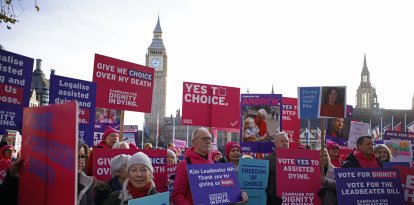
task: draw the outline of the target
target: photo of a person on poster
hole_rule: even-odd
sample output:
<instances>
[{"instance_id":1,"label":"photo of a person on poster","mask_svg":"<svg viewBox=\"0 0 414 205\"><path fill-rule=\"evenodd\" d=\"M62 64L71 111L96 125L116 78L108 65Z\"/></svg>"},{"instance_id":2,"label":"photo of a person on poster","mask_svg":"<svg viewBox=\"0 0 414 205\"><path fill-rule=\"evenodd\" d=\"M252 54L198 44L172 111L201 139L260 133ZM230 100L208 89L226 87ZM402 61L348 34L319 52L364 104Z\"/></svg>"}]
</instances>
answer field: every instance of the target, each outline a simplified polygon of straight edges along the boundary
<instances>
[{"instance_id":1,"label":"photo of a person on poster","mask_svg":"<svg viewBox=\"0 0 414 205\"><path fill-rule=\"evenodd\" d=\"M333 118L328 120L327 132L327 136L328 135L332 137L343 138L348 138L349 136L349 127L350 129L349 123L346 119L342 118Z\"/></svg>"},{"instance_id":2,"label":"photo of a person on poster","mask_svg":"<svg viewBox=\"0 0 414 205\"><path fill-rule=\"evenodd\" d=\"M345 101L344 103L345 97L345 87L322 87L322 93L320 103L321 103L320 110L320 116L323 117L337 117L344 118L345 116Z\"/></svg>"},{"instance_id":3,"label":"photo of a person on poster","mask_svg":"<svg viewBox=\"0 0 414 205\"><path fill-rule=\"evenodd\" d=\"M270 106L265 106L261 106L258 110L254 109L257 107L252 107L249 109L249 113L245 113L243 117L244 121L243 122L243 142L252 142L269 141L273 141L274 136L277 132L277 124L276 119L271 117L266 110L266 107L270 108Z\"/></svg>"}]
</instances>

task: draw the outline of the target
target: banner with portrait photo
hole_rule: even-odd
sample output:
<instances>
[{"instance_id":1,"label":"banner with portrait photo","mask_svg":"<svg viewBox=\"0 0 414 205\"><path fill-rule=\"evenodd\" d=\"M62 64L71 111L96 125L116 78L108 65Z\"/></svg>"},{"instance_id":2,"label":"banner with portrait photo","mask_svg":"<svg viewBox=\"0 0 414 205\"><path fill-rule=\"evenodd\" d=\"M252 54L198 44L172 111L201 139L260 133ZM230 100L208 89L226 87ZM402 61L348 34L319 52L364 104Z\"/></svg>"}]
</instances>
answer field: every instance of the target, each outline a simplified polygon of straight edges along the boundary
<instances>
[{"instance_id":1,"label":"banner with portrait photo","mask_svg":"<svg viewBox=\"0 0 414 205\"><path fill-rule=\"evenodd\" d=\"M282 94L241 94L241 115L240 122L242 122L240 129L240 143L242 152L269 153L273 152L274 148L274 144L273 142L275 134L282 129Z\"/></svg>"},{"instance_id":2,"label":"banner with portrait photo","mask_svg":"<svg viewBox=\"0 0 414 205\"><path fill-rule=\"evenodd\" d=\"M98 108L97 106L95 114L94 135L93 139L94 145L98 144L100 140L102 140L105 129L108 126L112 127L118 130L120 130L120 122L121 110L112 109L106 108Z\"/></svg>"},{"instance_id":3,"label":"banner with portrait photo","mask_svg":"<svg viewBox=\"0 0 414 205\"><path fill-rule=\"evenodd\" d=\"M96 98L96 84L92 82L71 78L55 75L50 75L50 83L49 100L49 104L59 104L74 100L78 100L79 110L79 123L78 138L90 147L94 145L93 141L94 131L95 110L96 106L95 104Z\"/></svg>"},{"instance_id":4,"label":"banner with portrait photo","mask_svg":"<svg viewBox=\"0 0 414 205\"><path fill-rule=\"evenodd\" d=\"M129 62L113 58L98 54L95 54L93 76L93 82L97 83L96 102L97 107L101 107L124 110L149 113L151 111L154 77L154 69L152 68Z\"/></svg>"},{"instance_id":5,"label":"banner with portrait photo","mask_svg":"<svg viewBox=\"0 0 414 205\"><path fill-rule=\"evenodd\" d=\"M334 86L327 87L323 86L325 87L321 87L320 104L319 114L319 118L345 118L346 114L346 87L344 86L340 86L332 87Z\"/></svg>"},{"instance_id":6,"label":"banner with portrait photo","mask_svg":"<svg viewBox=\"0 0 414 205\"><path fill-rule=\"evenodd\" d=\"M240 88L221 86L217 85L203 84L188 82L183 82L182 116L182 125L228 128L239 128L240 123L239 118L240 112L239 108L240 104Z\"/></svg>"},{"instance_id":7,"label":"banner with portrait photo","mask_svg":"<svg viewBox=\"0 0 414 205\"><path fill-rule=\"evenodd\" d=\"M346 118L329 118L326 122L326 130L325 139L331 141L336 142L338 145L346 147L347 146L350 132L351 123L353 107L351 105L347 105L346 116Z\"/></svg>"},{"instance_id":8,"label":"banner with portrait photo","mask_svg":"<svg viewBox=\"0 0 414 205\"><path fill-rule=\"evenodd\" d=\"M282 121L283 127L282 132L283 132L287 133L289 140L289 146L292 150L293 149L297 148L299 143L300 143L300 136L299 138L300 132L300 120L298 117L298 102L297 98L293 98L283 97L282 100Z\"/></svg>"},{"instance_id":9,"label":"banner with portrait photo","mask_svg":"<svg viewBox=\"0 0 414 205\"><path fill-rule=\"evenodd\" d=\"M34 60L31 58L0 49L0 124L0 135L6 134L6 130L20 130L22 126L23 116L23 107L29 106L29 101L31 94L30 90L31 88L31 84L33 65Z\"/></svg>"}]
</instances>

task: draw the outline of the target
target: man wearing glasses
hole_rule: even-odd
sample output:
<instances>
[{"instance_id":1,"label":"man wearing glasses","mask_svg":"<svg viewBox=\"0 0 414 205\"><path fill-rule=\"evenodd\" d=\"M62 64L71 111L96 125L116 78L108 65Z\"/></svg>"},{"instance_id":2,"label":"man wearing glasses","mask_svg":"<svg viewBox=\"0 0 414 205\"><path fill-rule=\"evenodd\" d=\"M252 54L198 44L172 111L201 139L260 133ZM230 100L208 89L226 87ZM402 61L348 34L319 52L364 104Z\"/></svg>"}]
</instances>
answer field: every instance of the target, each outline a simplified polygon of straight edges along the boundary
<instances>
[{"instance_id":1,"label":"man wearing glasses","mask_svg":"<svg viewBox=\"0 0 414 205\"><path fill-rule=\"evenodd\" d=\"M187 164L215 164L210 155L211 147L211 142L212 138L210 132L205 128L198 128L193 131L192 136L192 147L186 151L185 156L185 160L181 161L177 168L176 173L174 186L172 194L172 199L175 204L184 205L193 205L192 194L190 188L187 171ZM242 198L243 202L247 202L247 196L246 192L242 192Z\"/></svg>"}]
</instances>

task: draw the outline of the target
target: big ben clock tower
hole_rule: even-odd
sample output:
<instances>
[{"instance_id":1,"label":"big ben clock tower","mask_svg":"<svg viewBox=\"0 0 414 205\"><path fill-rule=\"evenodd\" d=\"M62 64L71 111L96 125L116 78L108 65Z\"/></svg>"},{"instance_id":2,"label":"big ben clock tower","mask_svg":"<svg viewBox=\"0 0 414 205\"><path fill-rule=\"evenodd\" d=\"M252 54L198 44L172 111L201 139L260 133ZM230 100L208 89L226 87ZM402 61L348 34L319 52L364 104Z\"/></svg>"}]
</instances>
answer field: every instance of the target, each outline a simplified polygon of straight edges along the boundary
<instances>
[{"instance_id":1,"label":"big ben clock tower","mask_svg":"<svg viewBox=\"0 0 414 205\"><path fill-rule=\"evenodd\" d=\"M147 50L146 59L146 66L154 68L155 73L153 89L151 113L145 113L145 122L149 131L150 139L155 140L157 123L157 117L159 120L160 131L161 130L166 112L167 73L168 72L167 61L167 57L166 50L163 43L162 36L162 32L159 17L155 28L153 32L153 38L151 43Z\"/></svg>"}]
</instances>

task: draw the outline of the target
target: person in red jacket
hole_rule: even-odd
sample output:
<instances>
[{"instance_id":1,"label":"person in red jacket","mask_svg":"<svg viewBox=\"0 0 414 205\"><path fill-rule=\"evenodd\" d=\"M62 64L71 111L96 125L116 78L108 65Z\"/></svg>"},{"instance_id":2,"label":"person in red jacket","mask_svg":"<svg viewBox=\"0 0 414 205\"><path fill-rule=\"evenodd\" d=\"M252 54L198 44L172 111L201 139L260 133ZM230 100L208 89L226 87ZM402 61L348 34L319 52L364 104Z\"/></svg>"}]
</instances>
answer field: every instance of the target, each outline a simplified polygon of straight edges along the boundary
<instances>
[{"instance_id":1,"label":"person in red jacket","mask_svg":"<svg viewBox=\"0 0 414 205\"><path fill-rule=\"evenodd\" d=\"M210 153L211 147L210 148L212 138L209 132L206 128L198 128L193 131L192 136L192 147L186 150L185 155L185 160L181 161L177 168L172 196L172 200L175 204L180 205L192 205L193 203L192 194L190 188L187 171L187 162L194 164L213 164L214 162L211 157ZM247 195L245 191L241 192L242 199L242 203L247 202Z\"/></svg>"},{"instance_id":2,"label":"person in red jacket","mask_svg":"<svg viewBox=\"0 0 414 205\"><path fill-rule=\"evenodd\" d=\"M114 144L118 142L119 140L119 135L118 130L115 129L115 128L108 126L107 126L104 133L102 141L99 142L98 145L93 148L93 149L100 148L112 148ZM86 173L88 176L92 176L93 174L93 161L94 163L93 154L93 150L92 150L89 155L88 161L86 169Z\"/></svg>"},{"instance_id":3,"label":"person in red jacket","mask_svg":"<svg viewBox=\"0 0 414 205\"><path fill-rule=\"evenodd\" d=\"M362 136L357 139L356 145L357 143L357 150L356 150L349 154L346 160L342 165L341 168L379 168L383 167L383 164L381 163L379 159L377 159L373 151L373 146L374 142L372 137L370 136Z\"/></svg>"},{"instance_id":4,"label":"person in red jacket","mask_svg":"<svg viewBox=\"0 0 414 205\"><path fill-rule=\"evenodd\" d=\"M340 157L339 152L339 145L335 142L331 141L327 141L327 143L326 147L328 151L329 156L331 164L337 168L342 166L343 161Z\"/></svg>"}]
</instances>

